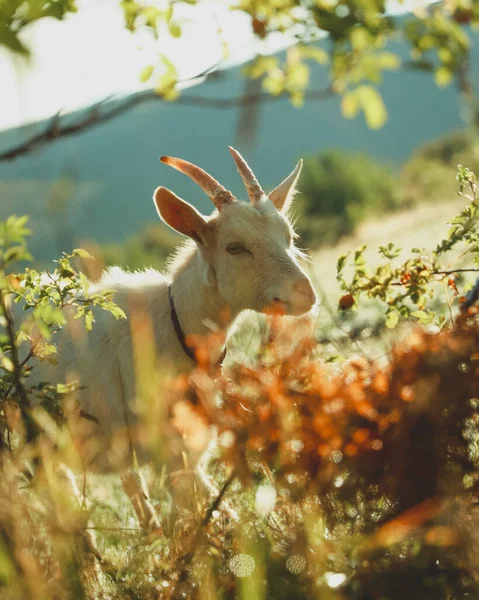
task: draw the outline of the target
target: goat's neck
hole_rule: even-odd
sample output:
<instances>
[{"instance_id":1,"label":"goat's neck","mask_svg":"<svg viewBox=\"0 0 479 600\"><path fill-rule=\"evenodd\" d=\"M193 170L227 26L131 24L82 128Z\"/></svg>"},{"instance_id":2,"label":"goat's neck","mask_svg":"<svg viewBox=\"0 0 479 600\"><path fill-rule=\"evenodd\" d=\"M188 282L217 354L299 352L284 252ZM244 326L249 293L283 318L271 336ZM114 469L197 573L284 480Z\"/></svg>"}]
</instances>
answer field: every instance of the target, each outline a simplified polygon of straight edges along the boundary
<instances>
[{"instance_id":1,"label":"goat's neck","mask_svg":"<svg viewBox=\"0 0 479 600\"><path fill-rule=\"evenodd\" d=\"M219 293L218 288L208 285L205 274L206 267L196 247L190 251L181 265L171 273L172 280L171 289L174 303L181 327L185 336L194 335L207 336L214 330L222 332L227 336L229 330L236 316ZM214 353L221 352L223 343L218 335L218 342L219 348L211 348Z\"/></svg>"}]
</instances>

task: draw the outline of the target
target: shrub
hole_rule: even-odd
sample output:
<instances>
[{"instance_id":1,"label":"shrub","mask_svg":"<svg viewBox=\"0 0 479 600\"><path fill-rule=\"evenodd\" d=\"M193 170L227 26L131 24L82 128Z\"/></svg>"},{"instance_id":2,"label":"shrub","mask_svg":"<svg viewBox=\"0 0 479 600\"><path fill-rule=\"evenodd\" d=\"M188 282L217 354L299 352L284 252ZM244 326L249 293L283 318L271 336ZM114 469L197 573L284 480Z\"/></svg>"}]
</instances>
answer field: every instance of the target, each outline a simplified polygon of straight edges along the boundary
<instances>
[{"instance_id":1,"label":"shrub","mask_svg":"<svg viewBox=\"0 0 479 600\"><path fill-rule=\"evenodd\" d=\"M475 172L479 172L479 141L475 132L459 131L442 137L427 144L418 149L402 168L400 178L401 201L407 206L412 206L422 202L444 202L454 193L454 176L457 164L466 164Z\"/></svg>"},{"instance_id":2,"label":"shrub","mask_svg":"<svg viewBox=\"0 0 479 600\"><path fill-rule=\"evenodd\" d=\"M84 320L86 330L91 330L93 322L93 307L99 307L110 312L116 318L125 317L123 311L112 302L113 291L90 293L88 280L74 265L75 261L93 258L85 251L77 248L68 254L64 253L58 261L55 269L49 273L42 273L27 267L23 272L17 273L12 272L18 262L23 263L32 259L27 249L26 240L31 233L27 226L28 218L12 216L0 224L0 461L2 449L10 449L11 436L8 415L18 411L22 416L26 429L24 433L28 442L33 442L38 431L30 412L32 399L60 422L63 418L61 401L64 396L73 390L75 386L61 384L53 386L46 382L29 386L29 375L35 361L55 362L55 336L65 323L64 308L73 308L75 317ZM19 323L13 309L18 303L24 316Z\"/></svg>"},{"instance_id":3,"label":"shrub","mask_svg":"<svg viewBox=\"0 0 479 600\"><path fill-rule=\"evenodd\" d=\"M155 224L147 227L141 232L127 239L125 243L106 244L99 247L95 253L97 258L107 266L117 265L130 270L142 269L148 267L159 269L163 268L166 260L181 242L183 238L164 226Z\"/></svg>"},{"instance_id":4,"label":"shrub","mask_svg":"<svg viewBox=\"0 0 479 600\"><path fill-rule=\"evenodd\" d=\"M396 208L399 204L398 181L390 169L364 154L348 153L333 150L305 159L299 188L301 193L296 204L299 216L297 221L298 231L306 245L313 247L334 242L344 235L352 232L359 222L370 216Z\"/></svg>"}]
</instances>

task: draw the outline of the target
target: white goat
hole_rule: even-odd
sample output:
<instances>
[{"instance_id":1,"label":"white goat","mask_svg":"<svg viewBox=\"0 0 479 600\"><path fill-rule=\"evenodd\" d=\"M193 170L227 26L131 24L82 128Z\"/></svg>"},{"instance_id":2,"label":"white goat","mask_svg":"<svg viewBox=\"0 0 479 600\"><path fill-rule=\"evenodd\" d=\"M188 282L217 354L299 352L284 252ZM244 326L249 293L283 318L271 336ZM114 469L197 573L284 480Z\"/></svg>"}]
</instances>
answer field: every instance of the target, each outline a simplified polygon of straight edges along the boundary
<instances>
[{"instance_id":1,"label":"white goat","mask_svg":"<svg viewBox=\"0 0 479 600\"><path fill-rule=\"evenodd\" d=\"M118 455L118 447L108 447L116 431L130 427L137 417L132 409L136 392L134 335L138 322L134 316L139 309L149 319L156 352L162 365L166 362L178 373L188 373L195 365L194 355L184 341L187 336L207 336L213 324L224 336L215 336L209 346L212 365L220 360L224 351L224 343L238 315L246 309L262 311L278 304L286 314L299 315L309 312L317 300L310 281L298 263L292 226L287 216L301 169L302 160L286 179L268 195L264 193L251 170L238 152L229 148L248 192L250 203L241 202L201 168L181 159L162 156L161 161L187 175L203 189L217 208L207 219L192 206L164 187L157 188L153 197L159 215L167 225L190 238L170 263L166 275L153 270L129 274L116 267L108 270L92 290L116 289L114 300L127 314L127 320L116 320L106 312L98 311L92 332L79 338L72 329L66 328L59 347L56 378L60 381L73 372L82 386L77 395L78 405L91 432L107 442L94 464L109 463ZM143 525L153 519L153 513L144 496L139 479L128 475L122 480Z\"/></svg>"}]
</instances>

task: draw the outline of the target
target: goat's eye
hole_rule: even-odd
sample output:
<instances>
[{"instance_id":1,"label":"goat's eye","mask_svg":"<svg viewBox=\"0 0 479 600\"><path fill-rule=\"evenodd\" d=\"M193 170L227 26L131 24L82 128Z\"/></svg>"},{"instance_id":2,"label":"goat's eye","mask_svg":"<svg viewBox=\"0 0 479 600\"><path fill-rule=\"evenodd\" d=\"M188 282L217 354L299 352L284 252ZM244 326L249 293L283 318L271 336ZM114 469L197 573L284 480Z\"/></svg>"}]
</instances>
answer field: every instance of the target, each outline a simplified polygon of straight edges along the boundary
<instances>
[{"instance_id":1,"label":"goat's eye","mask_svg":"<svg viewBox=\"0 0 479 600\"><path fill-rule=\"evenodd\" d=\"M227 252L233 255L237 255L243 253L248 251L240 244L236 243L230 243L226 248Z\"/></svg>"}]
</instances>

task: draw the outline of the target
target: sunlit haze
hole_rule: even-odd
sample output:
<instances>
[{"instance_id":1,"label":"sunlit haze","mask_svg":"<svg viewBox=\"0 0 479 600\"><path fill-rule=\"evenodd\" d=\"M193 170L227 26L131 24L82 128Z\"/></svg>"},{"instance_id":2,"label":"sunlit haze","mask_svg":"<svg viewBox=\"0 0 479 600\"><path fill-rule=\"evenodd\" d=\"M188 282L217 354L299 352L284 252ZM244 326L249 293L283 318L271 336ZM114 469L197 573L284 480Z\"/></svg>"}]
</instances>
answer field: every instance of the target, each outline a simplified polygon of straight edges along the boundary
<instances>
[{"instance_id":1,"label":"sunlit haze","mask_svg":"<svg viewBox=\"0 0 479 600\"><path fill-rule=\"evenodd\" d=\"M158 63L160 54L168 56L176 65L180 79L188 78L224 60L222 34L228 41L228 56L226 63L243 62L258 52L270 53L288 45L289 40L281 34L272 35L266 42L259 41L252 35L249 17L239 11L230 11L227 2L201 2L194 6L176 4L174 16L183 26L183 35L178 39L173 38L166 29L160 32L160 39L155 41L149 31L131 33L125 29L120 3L115 0L84 0L79 2L79 11L62 22L51 19L43 19L27 28L23 39L32 50L32 58L28 59L14 55L4 48L0 49L0 129L8 128L48 117L60 111L65 113L109 96L148 88L151 84L139 84L139 74L145 65ZM390 12L403 12L417 6L418 2L394 2L390 3Z\"/></svg>"}]
</instances>

